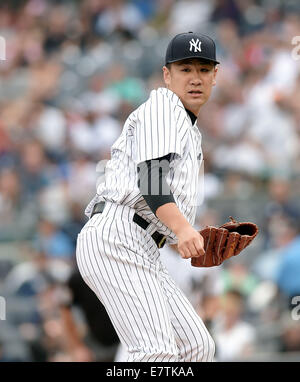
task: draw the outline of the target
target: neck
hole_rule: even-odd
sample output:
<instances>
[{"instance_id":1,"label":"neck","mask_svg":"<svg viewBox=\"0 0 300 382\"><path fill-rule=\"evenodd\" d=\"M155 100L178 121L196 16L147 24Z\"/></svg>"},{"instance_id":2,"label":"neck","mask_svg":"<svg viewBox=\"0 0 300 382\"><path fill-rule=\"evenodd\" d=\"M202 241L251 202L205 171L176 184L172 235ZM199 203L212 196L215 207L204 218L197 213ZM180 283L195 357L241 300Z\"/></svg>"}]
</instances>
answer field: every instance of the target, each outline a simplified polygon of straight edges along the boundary
<instances>
[{"instance_id":1,"label":"neck","mask_svg":"<svg viewBox=\"0 0 300 382\"><path fill-rule=\"evenodd\" d=\"M190 117L192 121L192 124L194 124L197 118L197 117L193 112L186 108L185 109L186 111Z\"/></svg>"}]
</instances>

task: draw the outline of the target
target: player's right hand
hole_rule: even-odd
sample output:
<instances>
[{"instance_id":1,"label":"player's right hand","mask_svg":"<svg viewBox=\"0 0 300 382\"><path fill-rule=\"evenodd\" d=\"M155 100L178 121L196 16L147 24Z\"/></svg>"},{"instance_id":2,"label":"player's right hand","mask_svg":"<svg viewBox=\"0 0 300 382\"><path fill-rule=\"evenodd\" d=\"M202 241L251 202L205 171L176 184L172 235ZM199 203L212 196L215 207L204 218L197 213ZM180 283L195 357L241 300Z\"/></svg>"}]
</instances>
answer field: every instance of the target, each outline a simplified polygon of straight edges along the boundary
<instances>
[{"instance_id":1,"label":"player's right hand","mask_svg":"<svg viewBox=\"0 0 300 382\"><path fill-rule=\"evenodd\" d=\"M204 240L200 233L191 226L186 226L179 231L176 236L178 240L177 248L182 258L187 259L193 257L197 257L205 255L204 246Z\"/></svg>"}]
</instances>

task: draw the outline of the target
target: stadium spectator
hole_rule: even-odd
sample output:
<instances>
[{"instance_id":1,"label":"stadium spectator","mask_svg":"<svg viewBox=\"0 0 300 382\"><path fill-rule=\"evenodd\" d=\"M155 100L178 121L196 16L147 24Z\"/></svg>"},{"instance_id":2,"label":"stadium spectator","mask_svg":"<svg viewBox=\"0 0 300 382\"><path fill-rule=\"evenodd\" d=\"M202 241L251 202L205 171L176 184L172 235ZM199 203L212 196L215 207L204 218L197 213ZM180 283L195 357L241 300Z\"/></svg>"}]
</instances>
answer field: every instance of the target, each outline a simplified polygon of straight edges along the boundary
<instances>
[{"instance_id":1,"label":"stadium spectator","mask_svg":"<svg viewBox=\"0 0 300 382\"><path fill-rule=\"evenodd\" d=\"M300 194L299 170L300 166L300 73L297 46L292 44L293 37L300 34L299 1L286 2L221 0L212 1L88 0L76 1L20 0L0 3L0 35L6 42L6 60L0 60L0 274L4 276L3 285L12 280L40 301L41 307L26 302L27 311L15 295L15 311L10 314L11 333L20 332L23 343L13 349L31 348L32 360L71 360L72 356L65 342L60 337L63 331L57 303L47 305L47 298L55 300L56 286L65 283L68 290L67 277L60 280L45 277L45 293L32 290L41 280L26 283L24 278L37 273L35 252L23 250L35 244L46 256L42 262L45 272L60 274L73 267L76 236L85 222L84 207L94 192L97 179L103 169L100 165L110 158L110 147L119 135L125 118L147 95L152 88L162 86L159 73L164 59L161 55L171 35L189 30L211 34L216 41L220 59L217 87L213 89L212 99L198 119L198 125L203 138L203 149L205 168L204 201L197 213L199 225L222 223L231 215L238 219L251 219L259 223L260 233L249 254L231 261L216 272L225 292L235 287L249 301L256 296L256 309L248 318L257 330L269 319L276 328L282 328L281 319L285 322L290 296L300 294L298 262L299 240L291 222L299 220ZM202 308L206 309L213 325L217 310L232 329L220 322L221 343L231 333L239 333L251 342L255 333L243 324L240 330L237 317L244 318L246 307L238 296L227 295L228 311L224 311L204 295ZM282 347L287 352L299 349L298 332L288 328L281 332L269 331L270 348L274 355L279 351L278 343L281 333ZM203 284L186 270L186 293L193 291L194 302L198 304ZM276 313L264 309L262 301L267 299L268 287L263 283L275 281L281 292L273 296ZM165 253L171 270L178 271L177 259L170 247ZM14 350L3 341L5 359L15 359ZM38 327L28 319L42 313ZM228 357L236 358L234 349L229 348ZM279 303L281 293L285 295L285 306ZM233 341L234 348L241 346L239 338ZM26 350L18 359L28 360ZM267 295L257 299L259 289ZM7 259L12 272L8 272Z\"/></svg>"}]
</instances>

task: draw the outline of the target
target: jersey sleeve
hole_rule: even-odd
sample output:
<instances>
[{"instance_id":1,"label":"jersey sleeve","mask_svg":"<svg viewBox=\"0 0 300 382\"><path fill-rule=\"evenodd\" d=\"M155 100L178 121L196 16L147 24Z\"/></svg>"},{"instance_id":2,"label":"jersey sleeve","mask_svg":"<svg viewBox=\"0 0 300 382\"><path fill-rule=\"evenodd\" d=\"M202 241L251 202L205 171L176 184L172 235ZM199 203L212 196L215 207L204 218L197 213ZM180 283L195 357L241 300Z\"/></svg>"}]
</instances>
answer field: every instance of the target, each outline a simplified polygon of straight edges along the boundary
<instances>
[{"instance_id":1,"label":"jersey sleeve","mask_svg":"<svg viewBox=\"0 0 300 382\"><path fill-rule=\"evenodd\" d=\"M137 122L135 134L135 151L134 160L137 164L144 161L162 157L174 152L175 156L183 157L184 147L187 138L186 113L184 109L177 107L172 103L170 99L157 91L152 91L150 98L137 110Z\"/></svg>"}]
</instances>

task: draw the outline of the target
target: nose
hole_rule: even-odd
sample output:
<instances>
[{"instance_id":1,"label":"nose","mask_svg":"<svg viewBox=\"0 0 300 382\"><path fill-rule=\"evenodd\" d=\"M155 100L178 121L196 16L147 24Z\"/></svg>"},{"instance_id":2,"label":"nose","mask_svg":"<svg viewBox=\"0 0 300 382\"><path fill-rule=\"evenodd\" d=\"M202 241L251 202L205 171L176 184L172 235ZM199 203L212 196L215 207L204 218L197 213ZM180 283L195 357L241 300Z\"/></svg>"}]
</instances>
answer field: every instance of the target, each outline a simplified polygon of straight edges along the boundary
<instances>
[{"instance_id":1,"label":"nose","mask_svg":"<svg viewBox=\"0 0 300 382\"><path fill-rule=\"evenodd\" d=\"M191 85L196 86L202 85L200 84L202 83L201 79L198 74L195 74L191 80Z\"/></svg>"}]
</instances>

